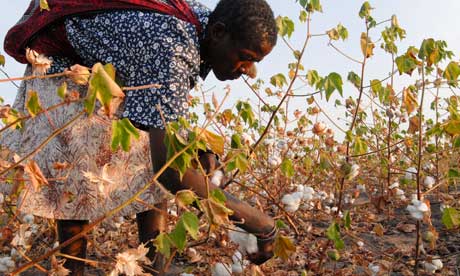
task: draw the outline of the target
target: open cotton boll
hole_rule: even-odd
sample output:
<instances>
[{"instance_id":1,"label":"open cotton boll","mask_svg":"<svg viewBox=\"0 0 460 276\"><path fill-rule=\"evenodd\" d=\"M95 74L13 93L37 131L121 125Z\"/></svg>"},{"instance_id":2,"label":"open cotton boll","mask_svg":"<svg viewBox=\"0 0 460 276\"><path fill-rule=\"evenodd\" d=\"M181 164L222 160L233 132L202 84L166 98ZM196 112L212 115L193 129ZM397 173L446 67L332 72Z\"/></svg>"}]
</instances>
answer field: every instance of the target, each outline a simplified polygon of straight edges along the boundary
<instances>
[{"instance_id":1,"label":"open cotton boll","mask_svg":"<svg viewBox=\"0 0 460 276\"><path fill-rule=\"evenodd\" d=\"M303 200L307 201L311 201L314 198L315 192L313 188L309 186L305 186L307 187L304 187L303 192Z\"/></svg>"},{"instance_id":2,"label":"open cotton boll","mask_svg":"<svg viewBox=\"0 0 460 276\"><path fill-rule=\"evenodd\" d=\"M407 170L406 168L405 179L410 180L411 180L415 179L415 175L417 171L418 170L414 167L409 167Z\"/></svg>"},{"instance_id":3,"label":"open cotton boll","mask_svg":"<svg viewBox=\"0 0 460 276\"><path fill-rule=\"evenodd\" d=\"M254 143L254 140L251 135L250 135L246 133L242 133L241 137L244 144L251 145Z\"/></svg>"},{"instance_id":4,"label":"open cotton boll","mask_svg":"<svg viewBox=\"0 0 460 276\"><path fill-rule=\"evenodd\" d=\"M22 219L23 219L23 222L27 224L31 224L34 223L34 215L30 214L25 214L27 215L24 215Z\"/></svg>"},{"instance_id":5,"label":"open cotton boll","mask_svg":"<svg viewBox=\"0 0 460 276\"><path fill-rule=\"evenodd\" d=\"M232 269L232 273L243 273L244 269L248 264L249 263L245 260L243 260L243 257L241 253L242 252L236 251L232 257L232 259L233 263L231 267Z\"/></svg>"},{"instance_id":6,"label":"open cotton boll","mask_svg":"<svg viewBox=\"0 0 460 276\"><path fill-rule=\"evenodd\" d=\"M211 183L219 187L222 183L222 182L224 175L222 171L220 170L216 170L212 173L211 182Z\"/></svg>"},{"instance_id":7,"label":"open cotton boll","mask_svg":"<svg viewBox=\"0 0 460 276\"><path fill-rule=\"evenodd\" d=\"M413 199L411 204L407 206L406 210L409 211L410 215L414 218L418 220L419 220L423 219L424 213L429 211L429 209L426 203L423 202L416 199Z\"/></svg>"},{"instance_id":8,"label":"open cotton boll","mask_svg":"<svg viewBox=\"0 0 460 276\"><path fill-rule=\"evenodd\" d=\"M217 262L219 263L214 264L212 268L211 267L211 272L212 276L231 276L231 270L232 272L230 265Z\"/></svg>"},{"instance_id":9,"label":"open cotton boll","mask_svg":"<svg viewBox=\"0 0 460 276\"><path fill-rule=\"evenodd\" d=\"M248 233L244 230L240 228L236 227L235 231L231 230L230 229L228 234L231 241L235 243L239 246L238 250L243 254L252 254L258 252L257 238L252 234Z\"/></svg>"},{"instance_id":10,"label":"open cotton boll","mask_svg":"<svg viewBox=\"0 0 460 276\"><path fill-rule=\"evenodd\" d=\"M265 139L264 139L263 143L265 146L270 147L274 145L275 141L275 139L271 138L267 138Z\"/></svg>"},{"instance_id":11,"label":"open cotton boll","mask_svg":"<svg viewBox=\"0 0 460 276\"><path fill-rule=\"evenodd\" d=\"M303 197L303 193L299 192L294 192L296 193L288 194L284 195L281 201L285 206L285 210L289 212L293 212L297 211L300 205L301 201Z\"/></svg>"},{"instance_id":12,"label":"open cotton boll","mask_svg":"<svg viewBox=\"0 0 460 276\"><path fill-rule=\"evenodd\" d=\"M431 189L435 183L435 179L433 177L429 176L425 177L425 178L423 183L426 188Z\"/></svg>"},{"instance_id":13,"label":"open cotton boll","mask_svg":"<svg viewBox=\"0 0 460 276\"><path fill-rule=\"evenodd\" d=\"M271 156L270 158L269 156L268 163L271 168L275 168L279 166L280 165L282 161L280 157L276 156Z\"/></svg>"},{"instance_id":14,"label":"open cotton boll","mask_svg":"<svg viewBox=\"0 0 460 276\"><path fill-rule=\"evenodd\" d=\"M434 259L430 262L424 262L424 267L427 272L431 274L434 274L437 270L441 270L443 268L443 264L441 260L439 259Z\"/></svg>"},{"instance_id":15,"label":"open cotton boll","mask_svg":"<svg viewBox=\"0 0 460 276\"><path fill-rule=\"evenodd\" d=\"M347 177L348 180L352 180L354 178L359 175L360 166L358 164L354 164L351 166L351 170Z\"/></svg>"},{"instance_id":16,"label":"open cotton boll","mask_svg":"<svg viewBox=\"0 0 460 276\"><path fill-rule=\"evenodd\" d=\"M3 204L4 202L4 197L3 193L0 193L0 204Z\"/></svg>"},{"instance_id":17,"label":"open cotton boll","mask_svg":"<svg viewBox=\"0 0 460 276\"><path fill-rule=\"evenodd\" d=\"M368 267L371 272L373 276L375 276L379 273L380 269L380 266L377 264L373 265L375 264L370 263L368 266Z\"/></svg>"},{"instance_id":18,"label":"open cotton boll","mask_svg":"<svg viewBox=\"0 0 460 276\"><path fill-rule=\"evenodd\" d=\"M180 276L196 276L194 274L186 273L181 273Z\"/></svg>"},{"instance_id":19,"label":"open cotton boll","mask_svg":"<svg viewBox=\"0 0 460 276\"><path fill-rule=\"evenodd\" d=\"M399 186L399 182L395 182L389 186L389 190L390 189L398 188Z\"/></svg>"},{"instance_id":20,"label":"open cotton boll","mask_svg":"<svg viewBox=\"0 0 460 276\"><path fill-rule=\"evenodd\" d=\"M285 150L289 149L288 148L288 143L284 140L279 140L276 145L277 148L282 151Z\"/></svg>"},{"instance_id":21,"label":"open cotton boll","mask_svg":"<svg viewBox=\"0 0 460 276\"><path fill-rule=\"evenodd\" d=\"M442 259L433 259L432 262L432 264L436 266L437 270L441 270L443 268L443 264L441 260Z\"/></svg>"}]
</instances>

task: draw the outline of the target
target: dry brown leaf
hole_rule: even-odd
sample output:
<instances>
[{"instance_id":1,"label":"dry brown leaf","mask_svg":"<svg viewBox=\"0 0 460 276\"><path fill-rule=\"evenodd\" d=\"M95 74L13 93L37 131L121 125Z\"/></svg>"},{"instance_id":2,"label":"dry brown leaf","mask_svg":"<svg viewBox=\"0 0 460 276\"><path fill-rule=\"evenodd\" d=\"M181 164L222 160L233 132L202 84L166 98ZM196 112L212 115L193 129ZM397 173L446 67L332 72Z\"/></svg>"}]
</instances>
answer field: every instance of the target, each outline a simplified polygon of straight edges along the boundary
<instances>
[{"instance_id":1,"label":"dry brown leaf","mask_svg":"<svg viewBox=\"0 0 460 276\"><path fill-rule=\"evenodd\" d=\"M27 164L24 169L30 180L35 191L39 191L42 186L44 185L48 185L49 184L46 178L37 164L34 160L30 160Z\"/></svg>"},{"instance_id":2,"label":"dry brown leaf","mask_svg":"<svg viewBox=\"0 0 460 276\"><path fill-rule=\"evenodd\" d=\"M418 104L416 95L412 91L411 89L407 88L406 87L403 91L403 105L406 109L409 115L411 113L416 109L417 109L419 105Z\"/></svg>"},{"instance_id":3,"label":"dry brown leaf","mask_svg":"<svg viewBox=\"0 0 460 276\"><path fill-rule=\"evenodd\" d=\"M379 223L375 225L373 229L373 232L377 234L376 235L380 237L383 236L385 231L383 227L383 226Z\"/></svg>"},{"instance_id":4,"label":"dry brown leaf","mask_svg":"<svg viewBox=\"0 0 460 276\"><path fill-rule=\"evenodd\" d=\"M416 230L416 226L413 224L411 224L399 223L396 228L400 231L406 233L411 233L415 231Z\"/></svg>"}]
</instances>

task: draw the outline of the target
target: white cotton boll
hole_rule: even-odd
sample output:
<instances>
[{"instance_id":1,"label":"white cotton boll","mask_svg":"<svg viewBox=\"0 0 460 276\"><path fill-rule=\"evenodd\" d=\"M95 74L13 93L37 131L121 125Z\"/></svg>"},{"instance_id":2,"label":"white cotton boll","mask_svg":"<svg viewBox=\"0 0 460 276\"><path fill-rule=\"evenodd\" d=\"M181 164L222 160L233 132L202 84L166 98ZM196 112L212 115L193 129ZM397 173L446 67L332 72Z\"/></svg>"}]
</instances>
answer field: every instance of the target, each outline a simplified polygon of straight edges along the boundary
<instances>
[{"instance_id":1,"label":"white cotton boll","mask_svg":"<svg viewBox=\"0 0 460 276\"><path fill-rule=\"evenodd\" d=\"M330 209L330 210L335 213L336 211L337 213L338 208L339 207L335 206Z\"/></svg>"},{"instance_id":2,"label":"white cotton boll","mask_svg":"<svg viewBox=\"0 0 460 276\"><path fill-rule=\"evenodd\" d=\"M222 171L220 170L216 170L212 173L211 182L211 183L219 187L222 183L222 182L224 175Z\"/></svg>"},{"instance_id":3,"label":"white cotton boll","mask_svg":"<svg viewBox=\"0 0 460 276\"><path fill-rule=\"evenodd\" d=\"M426 272L430 274L434 274L437 268L436 267L436 266L431 263L427 262L424 262L424 267Z\"/></svg>"},{"instance_id":4,"label":"white cotton boll","mask_svg":"<svg viewBox=\"0 0 460 276\"><path fill-rule=\"evenodd\" d=\"M394 163L396 161L396 157L393 155L391 155L389 161L390 159L390 164Z\"/></svg>"},{"instance_id":5,"label":"white cotton boll","mask_svg":"<svg viewBox=\"0 0 460 276\"><path fill-rule=\"evenodd\" d=\"M212 276L231 276L231 268L228 264L224 264L219 262L219 263L214 264L214 265L211 269Z\"/></svg>"},{"instance_id":6,"label":"white cotton boll","mask_svg":"<svg viewBox=\"0 0 460 276\"><path fill-rule=\"evenodd\" d=\"M275 143L275 139L271 138L266 138L265 140L264 138L263 144L268 147L272 147Z\"/></svg>"},{"instance_id":7,"label":"white cotton boll","mask_svg":"<svg viewBox=\"0 0 460 276\"><path fill-rule=\"evenodd\" d=\"M186 273L181 273L180 276L196 276L194 274Z\"/></svg>"},{"instance_id":8,"label":"white cotton boll","mask_svg":"<svg viewBox=\"0 0 460 276\"><path fill-rule=\"evenodd\" d=\"M3 204L4 202L4 197L3 193L0 193L0 204Z\"/></svg>"},{"instance_id":9,"label":"white cotton boll","mask_svg":"<svg viewBox=\"0 0 460 276\"><path fill-rule=\"evenodd\" d=\"M270 158L269 156L268 163L271 168L275 168L279 166L280 165L282 161L280 157L278 156L271 156Z\"/></svg>"},{"instance_id":10,"label":"white cotton boll","mask_svg":"<svg viewBox=\"0 0 460 276\"><path fill-rule=\"evenodd\" d=\"M5 273L9 272L9 271L8 267L2 264L0 264L0 272L4 272Z\"/></svg>"},{"instance_id":11,"label":"white cotton boll","mask_svg":"<svg viewBox=\"0 0 460 276\"><path fill-rule=\"evenodd\" d=\"M243 133L241 136L243 143L248 145L252 145L254 142L254 141L251 135L247 134L248 133Z\"/></svg>"},{"instance_id":12,"label":"white cotton boll","mask_svg":"<svg viewBox=\"0 0 460 276\"><path fill-rule=\"evenodd\" d=\"M358 247L362 248L364 245L364 243L362 241L358 241L357 243Z\"/></svg>"},{"instance_id":13,"label":"white cotton boll","mask_svg":"<svg viewBox=\"0 0 460 276\"><path fill-rule=\"evenodd\" d=\"M300 184L295 186L297 187L297 192L299 192L303 193L305 189L305 186Z\"/></svg>"},{"instance_id":14,"label":"white cotton boll","mask_svg":"<svg viewBox=\"0 0 460 276\"><path fill-rule=\"evenodd\" d=\"M237 262L241 263L243 259L243 257L240 251L235 251L235 252L232 257L232 258L233 263L239 263Z\"/></svg>"},{"instance_id":15,"label":"white cotton boll","mask_svg":"<svg viewBox=\"0 0 460 276\"><path fill-rule=\"evenodd\" d=\"M441 260L439 259L433 259L432 262L432 264L436 266L437 269L435 270L441 270L443 268L443 264Z\"/></svg>"},{"instance_id":16,"label":"white cotton boll","mask_svg":"<svg viewBox=\"0 0 460 276\"><path fill-rule=\"evenodd\" d=\"M22 217L24 218L22 218L24 223L28 224L32 224L34 221L34 215L30 214L27 214Z\"/></svg>"},{"instance_id":17,"label":"white cotton boll","mask_svg":"<svg viewBox=\"0 0 460 276\"><path fill-rule=\"evenodd\" d=\"M366 192L366 186L361 184L359 184L355 187L357 188L359 192Z\"/></svg>"},{"instance_id":18,"label":"white cotton boll","mask_svg":"<svg viewBox=\"0 0 460 276\"><path fill-rule=\"evenodd\" d=\"M15 267L16 264L15 263L12 259L12 258L8 256L1 258L1 263L6 266L6 267L10 269Z\"/></svg>"},{"instance_id":19,"label":"white cotton boll","mask_svg":"<svg viewBox=\"0 0 460 276\"><path fill-rule=\"evenodd\" d=\"M277 148L281 151L283 151L288 149L288 145L287 141L283 140L278 140L278 141L276 145Z\"/></svg>"},{"instance_id":20,"label":"white cotton boll","mask_svg":"<svg viewBox=\"0 0 460 276\"><path fill-rule=\"evenodd\" d=\"M404 191L398 188L395 188L395 193L397 198L400 199L405 199L405 195Z\"/></svg>"},{"instance_id":21,"label":"white cotton boll","mask_svg":"<svg viewBox=\"0 0 460 276\"><path fill-rule=\"evenodd\" d=\"M426 171L430 171L434 169L434 165L431 163L427 163L423 164L423 169Z\"/></svg>"},{"instance_id":22,"label":"white cotton boll","mask_svg":"<svg viewBox=\"0 0 460 276\"><path fill-rule=\"evenodd\" d=\"M429 209L426 203L423 202L416 199L413 199L410 205L407 206L406 210L409 211L411 216L416 219L419 220L423 219L424 213L428 212L430 210Z\"/></svg>"},{"instance_id":23,"label":"white cotton boll","mask_svg":"<svg viewBox=\"0 0 460 276\"><path fill-rule=\"evenodd\" d=\"M32 224L30 227L30 232L33 234L37 234L39 231L39 227L40 229L39 225L35 224Z\"/></svg>"},{"instance_id":24,"label":"white cotton boll","mask_svg":"<svg viewBox=\"0 0 460 276\"><path fill-rule=\"evenodd\" d=\"M324 191L318 191L316 194L316 198L317 198L323 201L324 200L327 198L328 194Z\"/></svg>"},{"instance_id":25,"label":"white cotton boll","mask_svg":"<svg viewBox=\"0 0 460 276\"><path fill-rule=\"evenodd\" d=\"M373 265L375 264L370 263L368 266L368 267L372 274L374 276L378 274L380 270L380 266L377 264Z\"/></svg>"},{"instance_id":26,"label":"white cotton boll","mask_svg":"<svg viewBox=\"0 0 460 276\"><path fill-rule=\"evenodd\" d=\"M418 170L414 167L409 167L407 170L406 168L405 179L410 180L416 179L415 178L415 174L417 171Z\"/></svg>"},{"instance_id":27,"label":"white cotton boll","mask_svg":"<svg viewBox=\"0 0 460 276\"><path fill-rule=\"evenodd\" d=\"M281 201L285 206L285 210L289 212L293 212L297 211L300 205L302 197L303 197L303 193L297 192L296 193L284 195Z\"/></svg>"},{"instance_id":28,"label":"white cotton boll","mask_svg":"<svg viewBox=\"0 0 460 276\"><path fill-rule=\"evenodd\" d=\"M329 206L325 206L324 209L325 213L330 214L331 212L331 208Z\"/></svg>"},{"instance_id":29,"label":"white cotton boll","mask_svg":"<svg viewBox=\"0 0 460 276\"><path fill-rule=\"evenodd\" d=\"M440 206L440 211L443 213L446 208L450 208L450 206L443 203L441 203Z\"/></svg>"},{"instance_id":30,"label":"white cotton boll","mask_svg":"<svg viewBox=\"0 0 460 276\"><path fill-rule=\"evenodd\" d=\"M253 235L240 228L236 227L235 231L231 230L229 230L228 234L231 241L235 243L239 246L238 249L242 254L246 254L246 253L250 254L258 252L257 238Z\"/></svg>"},{"instance_id":31,"label":"white cotton boll","mask_svg":"<svg viewBox=\"0 0 460 276\"><path fill-rule=\"evenodd\" d=\"M427 189L431 189L435 183L435 179L433 177L429 176L427 176L427 178L426 176L423 183L424 185Z\"/></svg>"},{"instance_id":32,"label":"white cotton boll","mask_svg":"<svg viewBox=\"0 0 460 276\"><path fill-rule=\"evenodd\" d=\"M351 170L347 177L349 179L347 180L352 180L354 178L359 175L360 171L358 170L360 170L360 166L358 164L354 164L351 166Z\"/></svg>"},{"instance_id":33,"label":"white cotton boll","mask_svg":"<svg viewBox=\"0 0 460 276\"><path fill-rule=\"evenodd\" d=\"M239 274L243 273L244 269L243 264L241 263L234 263L231 265L231 269L232 273L236 273Z\"/></svg>"},{"instance_id":34,"label":"white cotton boll","mask_svg":"<svg viewBox=\"0 0 460 276\"><path fill-rule=\"evenodd\" d=\"M307 201L311 201L314 197L315 193L314 189L308 186L304 188L303 193L303 200Z\"/></svg>"},{"instance_id":35,"label":"white cotton boll","mask_svg":"<svg viewBox=\"0 0 460 276\"><path fill-rule=\"evenodd\" d=\"M399 182L395 182L389 186L389 190L390 189L398 188L399 186Z\"/></svg>"},{"instance_id":36,"label":"white cotton boll","mask_svg":"<svg viewBox=\"0 0 460 276\"><path fill-rule=\"evenodd\" d=\"M252 234L248 234L247 242L246 247L246 251L248 254L252 254L258 252L258 247L257 240L256 236Z\"/></svg>"}]
</instances>

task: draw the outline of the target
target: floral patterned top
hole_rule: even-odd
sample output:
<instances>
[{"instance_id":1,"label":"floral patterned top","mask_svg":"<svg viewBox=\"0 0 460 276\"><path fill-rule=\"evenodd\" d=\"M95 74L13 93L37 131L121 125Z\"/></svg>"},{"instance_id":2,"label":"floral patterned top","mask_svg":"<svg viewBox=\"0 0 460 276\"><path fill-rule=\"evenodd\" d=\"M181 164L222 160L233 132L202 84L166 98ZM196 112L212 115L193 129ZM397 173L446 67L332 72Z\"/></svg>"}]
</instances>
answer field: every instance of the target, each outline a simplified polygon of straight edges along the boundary
<instances>
[{"instance_id":1,"label":"floral patterned top","mask_svg":"<svg viewBox=\"0 0 460 276\"><path fill-rule=\"evenodd\" d=\"M81 17L72 17L65 21L67 37L79 56L90 66L97 62L112 63L117 70L117 76L121 78L124 86L138 86L156 83L163 87L129 91L126 95L123 116L131 120L133 124L143 129L152 127L157 128L163 128L163 122L156 105L161 105L161 112L166 122L175 121L181 116L186 116L188 109L187 95L189 90L193 87L199 76L204 79L210 71L209 67L200 60L199 37L195 28L192 24L170 16L152 12L130 10L99 13L93 15ZM210 11L205 6L193 0L188 1L204 29L207 23ZM60 72L70 65L68 60L58 57L54 57L53 72Z\"/></svg>"}]
</instances>

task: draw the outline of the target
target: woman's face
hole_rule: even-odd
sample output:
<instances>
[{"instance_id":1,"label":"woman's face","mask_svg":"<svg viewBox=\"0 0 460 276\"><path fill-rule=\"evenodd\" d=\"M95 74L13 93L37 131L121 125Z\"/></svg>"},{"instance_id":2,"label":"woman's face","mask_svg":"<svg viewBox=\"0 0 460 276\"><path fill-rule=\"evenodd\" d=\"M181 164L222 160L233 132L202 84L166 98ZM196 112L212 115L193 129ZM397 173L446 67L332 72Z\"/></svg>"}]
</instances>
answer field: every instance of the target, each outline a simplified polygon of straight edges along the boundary
<instances>
[{"instance_id":1,"label":"woman's face","mask_svg":"<svg viewBox=\"0 0 460 276\"><path fill-rule=\"evenodd\" d=\"M273 46L265 41L257 43L246 43L242 41L235 41L228 32L217 30L215 33L211 32L211 37L207 46L206 61L211 67L217 79L222 80L231 80L239 78L243 74L247 75L251 77L255 77L255 63L261 61L265 56L271 52Z\"/></svg>"}]
</instances>

